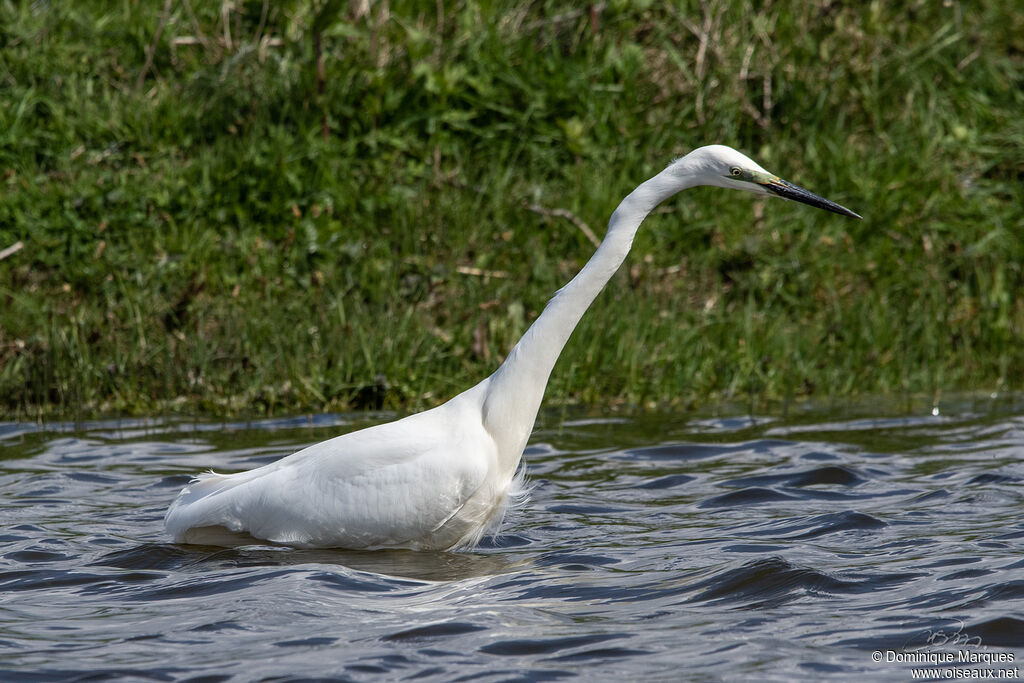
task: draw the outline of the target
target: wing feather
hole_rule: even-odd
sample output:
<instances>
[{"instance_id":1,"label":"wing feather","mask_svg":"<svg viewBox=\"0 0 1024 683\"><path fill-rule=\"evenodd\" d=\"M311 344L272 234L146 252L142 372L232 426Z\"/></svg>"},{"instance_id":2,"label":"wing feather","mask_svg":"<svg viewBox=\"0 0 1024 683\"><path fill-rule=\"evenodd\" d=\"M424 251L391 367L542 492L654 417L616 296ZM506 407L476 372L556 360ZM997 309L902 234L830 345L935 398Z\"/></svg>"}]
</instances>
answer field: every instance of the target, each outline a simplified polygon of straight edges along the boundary
<instances>
[{"instance_id":1,"label":"wing feather","mask_svg":"<svg viewBox=\"0 0 1024 683\"><path fill-rule=\"evenodd\" d=\"M496 461L495 445L483 428L466 430L466 421L447 419L435 409L394 422L343 435L315 445L255 470L229 475L203 474L183 490L164 518L167 529L178 542L202 542L207 529L226 530L274 542L307 547L417 547L449 521L485 482ZM464 426L461 430L450 429L456 423Z\"/></svg>"}]
</instances>

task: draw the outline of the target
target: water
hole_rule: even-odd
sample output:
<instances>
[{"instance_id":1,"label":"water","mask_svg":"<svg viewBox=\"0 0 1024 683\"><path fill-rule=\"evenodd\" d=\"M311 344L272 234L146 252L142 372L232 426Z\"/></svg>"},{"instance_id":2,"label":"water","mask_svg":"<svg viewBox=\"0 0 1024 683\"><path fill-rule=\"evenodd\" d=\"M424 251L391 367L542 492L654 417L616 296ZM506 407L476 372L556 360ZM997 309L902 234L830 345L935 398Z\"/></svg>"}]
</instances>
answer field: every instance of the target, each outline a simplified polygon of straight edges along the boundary
<instances>
[{"instance_id":1,"label":"water","mask_svg":"<svg viewBox=\"0 0 1024 683\"><path fill-rule=\"evenodd\" d=\"M470 553L300 551L258 546L230 550L170 545L162 532L162 513L192 472L204 469L241 470L268 462L313 442L390 416L328 416L227 424L156 420L57 425L0 424L0 680L283 680L324 676L341 680L712 680L745 678L759 680L910 680L915 667L929 666L941 676L1019 674L1024 653L1024 488L1024 403L961 402L932 416L930 407L907 414L807 409L789 417L650 415L627 419L586 419L547 414L526 455L534 488L530 502L506 522L503 536Z\"/></svg>"}]
</instances>

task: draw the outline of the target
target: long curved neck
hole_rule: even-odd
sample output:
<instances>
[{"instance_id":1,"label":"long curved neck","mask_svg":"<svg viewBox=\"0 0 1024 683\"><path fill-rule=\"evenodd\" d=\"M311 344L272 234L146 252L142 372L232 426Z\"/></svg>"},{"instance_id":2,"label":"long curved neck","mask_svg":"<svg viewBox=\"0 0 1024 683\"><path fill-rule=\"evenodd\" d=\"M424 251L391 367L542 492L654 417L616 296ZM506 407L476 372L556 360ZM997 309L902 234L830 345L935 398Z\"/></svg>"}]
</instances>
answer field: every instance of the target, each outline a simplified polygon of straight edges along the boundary
<instances>
[{"instance_id":1,"label":"long curved neck","mask_svg":"<svg viewBox=\"0 0 1024 683\"><path fill-rule=\"evenodd\" d=\"M642 221L658 204L689 185L664 171L639 186L622 201L611 217L605 237L592 257L579 273L550 300L542 313L526 332L494 374L487 379L486 397L483 404L484 425L498 444L504 466L514 470L530 435L551 371L569 337L592 302L623 262L631 247L635 235Z\"/></svg>"}]
</instances>

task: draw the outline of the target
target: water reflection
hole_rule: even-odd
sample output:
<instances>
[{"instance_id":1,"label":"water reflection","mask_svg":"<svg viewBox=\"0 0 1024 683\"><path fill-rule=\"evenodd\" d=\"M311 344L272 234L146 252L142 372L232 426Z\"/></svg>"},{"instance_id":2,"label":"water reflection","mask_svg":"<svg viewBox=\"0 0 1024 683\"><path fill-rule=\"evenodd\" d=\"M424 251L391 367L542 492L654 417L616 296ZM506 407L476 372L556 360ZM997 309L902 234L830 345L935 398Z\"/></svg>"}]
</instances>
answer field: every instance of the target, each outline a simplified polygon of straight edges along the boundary
<instances>
[{"instance_id":1,"label":"water reflection","mask_svg":"<svg viewBox=\"0 0 1024 683\"><path fill-rule=\"evenodd\" d=\"M130 549L114 551L98 558L92 565L115 567L123 569L160 569L169 571L208 566L219 568L232 567L295 567L307 565L323 565L340 567L385 577L407 578L419 581L454 581L520 571L529 565L529 559L468 552L420 552L405 550L386 550L362 551L323 549L294 549L282 546L248 545L229 548L204 546L146 543Z\"/></svg>"}]
</instances>

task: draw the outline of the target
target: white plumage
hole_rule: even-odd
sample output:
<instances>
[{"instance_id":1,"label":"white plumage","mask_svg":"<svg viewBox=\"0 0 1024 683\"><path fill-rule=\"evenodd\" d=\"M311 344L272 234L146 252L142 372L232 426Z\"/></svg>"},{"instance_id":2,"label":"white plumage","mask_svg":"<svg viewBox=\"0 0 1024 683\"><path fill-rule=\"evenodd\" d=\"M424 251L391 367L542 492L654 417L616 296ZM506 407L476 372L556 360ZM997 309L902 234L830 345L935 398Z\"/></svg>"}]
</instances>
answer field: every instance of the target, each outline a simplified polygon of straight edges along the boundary
<instances>
[{"instance_id":1,"label":"white plumage","mask_svg":"<svg viewBox=\"0 0 1024 683\"><path fill-rule=\"evenodd\" d=\"M233 533L299 547L338 547L355 548L396 547L430 549L472 546L503 518L505 503L514 496L513 479L494 476L499 461L497 445L482 424L474 398L484 387L479 386L432 410L321 442L263 467L233 475L204 474L186 487L167 513L166 528L179 542L229 544Z\"/></svg>"},{"instance_id":2,"label":"white plumage","mask_svg":"<svg viewBox=\"0 0 1024 683\"><path fill-rule=\"evenodd\" d=\"M634 190L614 211L604 240L579 274L558 292L493 375L439 407L392 422L335 437L254 470L228 475L210 473L199 476L183 489L166 514L165 527L177 543L233 545L256 539L298 547L449 549L469 547L497 529L510 502L522 492L522 479L515 476L555 361L586 309L624 260L639 225L654 207L680 190L697 185L713 185L763 194L770 193L850 216L857 214L779 179L743 155L725 146L713 145L695 150Z\"/></svg>"}]
</instances>

